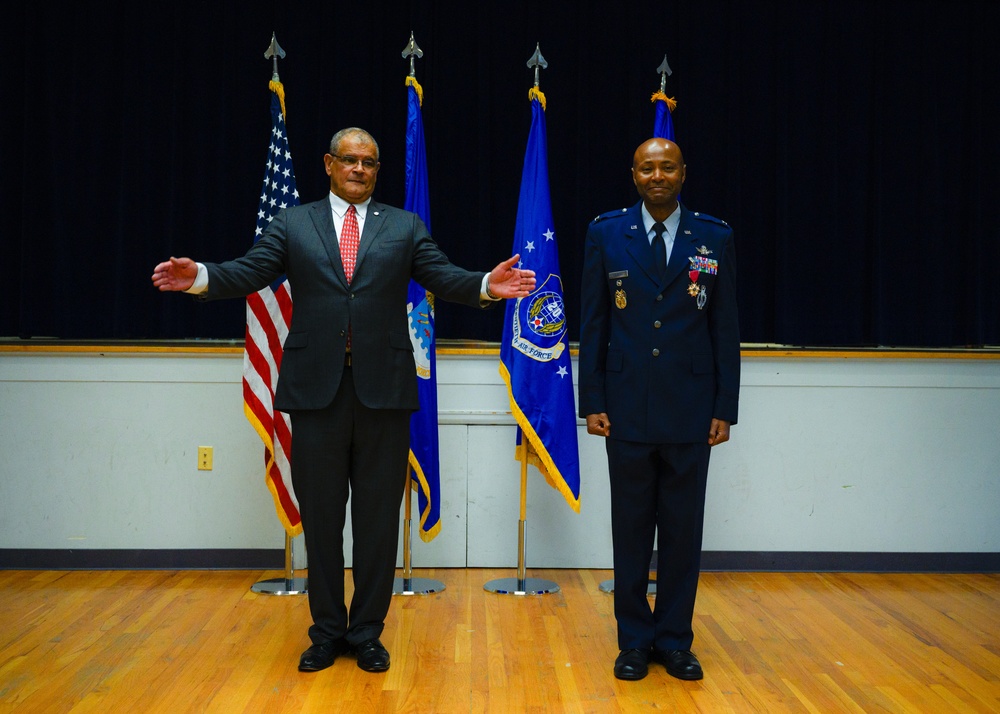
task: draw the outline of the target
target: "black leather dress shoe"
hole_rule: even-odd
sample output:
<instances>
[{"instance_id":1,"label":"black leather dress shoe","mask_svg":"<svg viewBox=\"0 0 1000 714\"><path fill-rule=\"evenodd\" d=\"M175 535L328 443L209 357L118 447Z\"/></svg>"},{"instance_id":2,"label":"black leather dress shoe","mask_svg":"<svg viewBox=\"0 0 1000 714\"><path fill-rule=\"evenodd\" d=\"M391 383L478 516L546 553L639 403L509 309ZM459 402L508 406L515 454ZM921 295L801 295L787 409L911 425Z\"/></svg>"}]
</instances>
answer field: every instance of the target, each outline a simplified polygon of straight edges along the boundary
<instances>
[{"instance_id":1,"label":"black leather dress shoe","mask_svg":"<svg viewBox=\"0 0 1000 714\"><path fill-rule=\"evenodd\" d=\"M703 678L703 670L697 658L691 651L683 650L667 650L653 649L653 660L663 665L671 676L684 680L699 680Z\"/></svg>"},{"instance_id":2,"label":"black leather dress shoe","mask_svg":"<svg viewBox=\"0 0 1000 714\"><path fill-rule=\"evenodd\" d=\"M301 654L298 671L309 672L319 671L331 666L335 661L336 657L349 651L350 647L344 638L314 644Z\"/></svg>"},{"instance_id":3,"label":"black leather dress shoe","mask_svg":"<svg viewBox=\"0 0 1000 714\"><path fill-rule=\"evenodd\" d=\"M388 652L377 637L361 643L355 647L358 668L370 672L382 672L388 670L390 665L390 658Z\"/></svg>"},{"instance_id":4,"label":"black leather dress shoe","mask_svg":"<svg viewBox=\"0 0 1000 714\"><path fill-rule=\"evenodd\" d=\"M616 678L624 680L639 680L645 677L648 672L649 650L643 649L626 649L621 651L616 659L614 667L614 674Z\"/></svg>"}]
</instances>

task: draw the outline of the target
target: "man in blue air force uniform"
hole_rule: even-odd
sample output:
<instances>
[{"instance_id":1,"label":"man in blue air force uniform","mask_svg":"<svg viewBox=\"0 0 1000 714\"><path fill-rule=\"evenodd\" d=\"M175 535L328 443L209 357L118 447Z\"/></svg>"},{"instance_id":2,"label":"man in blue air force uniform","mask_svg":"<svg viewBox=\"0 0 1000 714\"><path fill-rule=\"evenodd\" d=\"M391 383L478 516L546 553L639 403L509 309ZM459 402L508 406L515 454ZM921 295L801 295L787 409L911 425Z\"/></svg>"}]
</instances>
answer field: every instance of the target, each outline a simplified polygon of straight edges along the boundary
<instances>
[{"instance_id":1,"label":"man in blue air force uniform","mask_svg":"<svg viewBox=\"0 0 1000 714\"><path fill-rule=\"evenodd\" d=\"M613 670L617 678L635 680L646 676L650 659L664 665L672 676L689 680L702 678L702 667L692 651L692 620L699 574L706 482L711 447L729 440L730 426L737 421L740 359L733 232L724 221L686 209L677 199L687 174L681 150L675 143L659 138L644 142L633 155L632 177L642 201L634 207L599 215L587 232L583 275L579 383L579 414L586 419L589 433L606 437L610 477L615 586L614 603L620 651ZM646 597L655 530L657 534L656 597L652 610Z\"/></svg>"}]
</instances>

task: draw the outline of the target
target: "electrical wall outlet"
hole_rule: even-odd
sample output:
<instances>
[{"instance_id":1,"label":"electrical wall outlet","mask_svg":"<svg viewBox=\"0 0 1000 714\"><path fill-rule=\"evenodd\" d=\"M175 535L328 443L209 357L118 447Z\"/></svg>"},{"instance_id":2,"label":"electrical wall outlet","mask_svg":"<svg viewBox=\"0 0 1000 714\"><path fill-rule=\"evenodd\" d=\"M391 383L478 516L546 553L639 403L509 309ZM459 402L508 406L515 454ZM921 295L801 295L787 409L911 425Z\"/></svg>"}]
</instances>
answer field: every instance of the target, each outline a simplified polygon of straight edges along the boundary
<instances>
[{"instance_id":1,"label":"electrical wall outlet","mask_svg":"<svg viewBox=\"0 0 1000 714\"><path fill-rule=\"evenodd\" d=\"M209 446L198 446L198 470L212 470L213 466L213 447Z\"/></svg>"}]
</instances>

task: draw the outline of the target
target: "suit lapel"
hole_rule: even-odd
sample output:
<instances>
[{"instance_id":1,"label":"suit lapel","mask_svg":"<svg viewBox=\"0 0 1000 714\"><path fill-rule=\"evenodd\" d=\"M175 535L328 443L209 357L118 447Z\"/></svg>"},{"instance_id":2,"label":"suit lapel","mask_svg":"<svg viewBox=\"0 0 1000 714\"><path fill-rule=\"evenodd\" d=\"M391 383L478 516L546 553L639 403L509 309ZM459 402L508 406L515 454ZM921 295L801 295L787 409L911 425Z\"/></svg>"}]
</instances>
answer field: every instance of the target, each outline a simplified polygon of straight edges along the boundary
<instances>
[{"instance_id":1,"label":"suit lapel","mask_svg":"<svg viewBox=\"0 0 1000 714\"><path fill-rule=\"evenodd\" d=\"M325 248L334 271L346 288L348 284L343 267L343 261L334 224L329 199L319 201L313 204L312 217L313 222L321 241ZM365 256L375 241L385 222L385 207L371 200L366 214L355 265L355 280Z\"/></svg>"},{"instance_id":2,"label":"suit lapel","mask_svg":"<svg viewBox=\"0 0 1000 714\"><path fill-rule=\"evenodd\" d=\"M686 273L690 262L689 259L695 239L693 232L693 221L688 210L681 206L681 218L674 241L663 285L667 285L676 280L679 275Z\"/></svg>"},{"instance_id":3,"label":"suit lapel","mask_svg":"<svg viewBox=\"0 0 1000 714\"><path fill-rule=\"evenodd\" d=\"M625 236L628 242L625 248L635 263L653 283L659 285L659 271L655 269L653 251L644 226L641 211L641 202L632 207L627 215Z\"/></svg>"},{"instance_id":4,"label":"suit lapel","mask_svg":"<svg viewBox=\"0 0 1000 714\"><path fill-rule=\"evenodd\" d=\"M366 214L364 228L361 236L355 268L355 276L357 276L364 258L376 240L385 222L385 207L373 200L369 203Z\"/></svg>"},{"instance_id":5,"label":"suit lapel","mask_svg":"<svg viewBox=\"0 0 1000 714\"><path fill-rule=\"evenodd\" d=\"M330 260L331 267L346 288L347 282L343 267L343 262L339 247L339 243L333 221L331 205L329 199L325 199L312 204L311 216L317 232Z\"/></svg>"}]
</instances>

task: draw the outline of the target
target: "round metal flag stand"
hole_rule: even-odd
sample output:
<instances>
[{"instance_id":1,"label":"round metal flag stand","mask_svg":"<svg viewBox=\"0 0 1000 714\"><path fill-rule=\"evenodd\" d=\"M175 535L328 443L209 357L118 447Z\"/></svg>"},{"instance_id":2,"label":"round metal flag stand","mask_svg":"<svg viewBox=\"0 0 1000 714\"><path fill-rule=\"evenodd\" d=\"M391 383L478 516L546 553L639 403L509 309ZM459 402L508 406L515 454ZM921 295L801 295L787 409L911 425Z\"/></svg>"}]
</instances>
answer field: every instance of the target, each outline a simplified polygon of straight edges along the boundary
<instances>
[{"instance_id":1,"label":"round metal flag stand","mask_svg":"<svg viewBox=\"0 0 1000 714\"><path fill-rule=\"evenodd\" d=\"M394 578L393 589L393 595L425 595L443 591L445 587L443 582L431 579L412 577L411 556L411 509L412 467L408 465L407 474L407 483L411 485L407 490L405 498L405 513L403 525L403 578Z\"/></svg>"},{"instance_id":2,"label":"round metal flag stand","mask_svg":"<svg viewBox=\"0 0 1000 714\"><path fill-rule=\"evenodd\" d=\"M521 461L521 479L520 514L518 540L518 562L516 578L502 578L489 581L484 585L484 589L490 592L501 594L520 595L539 595L559 592L559 586L554 582L542 579L526 577L525 555L526 539L527 462L530 445L526 439Z\"/></svg>"},{"instance_id":3,"label":"round metal flag stand","mask_svg":"<svg viewBox=\"0 0 1000 714\"><path fill-rule=\"evenodd\" d=\"M307 578L294 578L295 571L292 550L292 541L286 531L285 538L285 577L259 581L251 587L252 592L275 595L298 595L307 593Z\"/></svg>"}]
</instances>

